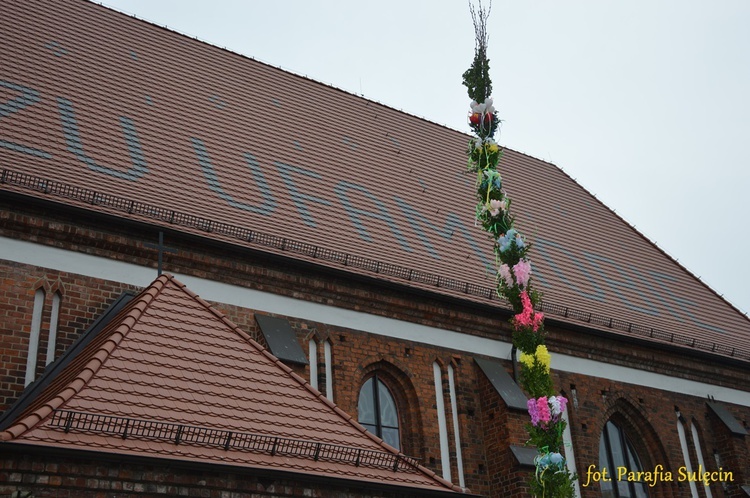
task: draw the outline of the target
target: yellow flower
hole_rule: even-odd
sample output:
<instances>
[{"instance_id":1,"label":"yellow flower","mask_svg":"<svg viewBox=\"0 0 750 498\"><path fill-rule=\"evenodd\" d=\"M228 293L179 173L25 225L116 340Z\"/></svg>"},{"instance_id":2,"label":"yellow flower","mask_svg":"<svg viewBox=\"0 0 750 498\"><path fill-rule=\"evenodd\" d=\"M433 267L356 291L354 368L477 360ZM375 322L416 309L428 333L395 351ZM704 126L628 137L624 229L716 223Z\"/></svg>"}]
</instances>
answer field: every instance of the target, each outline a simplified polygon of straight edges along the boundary
<instances>
[{"instance_id":1,"label":"yellow flower","mask_svg":"<svg viewBox=\"0 0 750 498\"><path fill-rule=\"evenodd\" d=\"M486 144L486 148L489 152L494 153L498 151L499 150L499 146L495 143L489 143L491 144Z\"/></svg>"},{"instance_id":2,"label":"yellow flower","mask_svg":"<svg viewBox=\"0 0 750 498\"><path fill-rule=\"evenodd\" d=\"M544 366L546 372L549 373L550 369L551 361L551 356L548 351L545 345L538 345L535 354L536 361L541 365Z\"/></svg>"},{"instance_id":3,"label":"yellow flower","mask_svg":"<svg viewBox=\"0 0 750 498\"><path fill-rule=\"evenodd\" d=\"M529 369L533 367L534 363L534 356L524 353L522 353L519 358L519 361L523 364Z\"/></svg>"}]
</instances>

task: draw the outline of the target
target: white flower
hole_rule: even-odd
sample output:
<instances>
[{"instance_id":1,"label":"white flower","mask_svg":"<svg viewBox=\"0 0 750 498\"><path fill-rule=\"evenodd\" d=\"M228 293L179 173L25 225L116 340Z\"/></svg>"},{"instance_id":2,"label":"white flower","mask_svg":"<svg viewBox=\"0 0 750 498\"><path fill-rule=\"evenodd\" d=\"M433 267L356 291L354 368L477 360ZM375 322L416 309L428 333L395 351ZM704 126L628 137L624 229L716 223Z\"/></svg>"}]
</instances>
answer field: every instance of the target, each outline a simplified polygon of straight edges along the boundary
<instances>
[{"instance_id":1,"label":"white flower","mask_svg":"<svg viewBox=\"0 0 750 498\"><path fill-rule=\"evenodd\" d=\"M490 96L484 103L478 103L473 100L470 105L472 114L491 114L495 112L495 108L493 104L493 100Z\"/></svg>"},{"instance_id":2,"label":"white flower","mask_svg":"<svg viewBox=\"0 0 750 498\"><path fill-rule=\"evenodd\" d=\"M485 112L489 114L494 114L495 110L492 97L489 97L485 102Z\"/></svg>"},{"instance_id":3,"label":"white flower","mask_svg":"<svg viewBox=\"0 0 750 498\"><path fill-rule=\"evenodd\" d=\"M562 409L561 404L557 396L550 396L548 400L550 407L550 412L552 416L557 416L562 413Z\"/></svg>"},{"instance_id":4,"label":"white flower","mask_svg":"<svg viewBox=\"0 0 750 498\"><path fill-rule=\"evenodd\" d=\"M506 204L505 200L493 199L489 201L489 209L490 213L493 217L498 215L501 210L506 210Z\"/></svg>"}]
</instances>

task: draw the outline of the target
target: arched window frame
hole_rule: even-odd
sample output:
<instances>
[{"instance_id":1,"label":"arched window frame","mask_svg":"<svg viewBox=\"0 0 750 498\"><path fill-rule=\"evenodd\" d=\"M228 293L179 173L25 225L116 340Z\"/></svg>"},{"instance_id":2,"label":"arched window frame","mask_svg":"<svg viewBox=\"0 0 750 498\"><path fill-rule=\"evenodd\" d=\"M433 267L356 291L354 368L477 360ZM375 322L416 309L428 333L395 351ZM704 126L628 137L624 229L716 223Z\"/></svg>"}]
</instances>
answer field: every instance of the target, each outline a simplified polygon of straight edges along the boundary
<instances>
[{"instance_id":1,"label":"arched window frame","mask_svg":"<svg viewBox=\"0 0 750 498\"><path fill-rule=\"evenodd\" d=\"M609 481L600 481L603 498L645 498L649 496L646 483L633 482L626 479L617 479L617 466L623 466L630 471L636 472L645 470L643 466L643 461L627 434L627 428L617 421L610 419L605 423L600 436L599 455L600 469L607 468ZM615 455L612 445L616 442L621 451ZM621 465L616 460L616 456L620 457L623 461Z\"/></svg>"},{"instance_id":2,"label":"arched window frame","mask_svg":"<svg viewBox=\"0 0 750 498\"><path fill-rule=\"evenodd\" d=\"M309 367L310 375L310 383L313 388L319 389L318 384L318 347L316 339L314 337L309 339L308 344Z\"/></svg>"},{"instance_id":3,"label":"arched window frame","mask_svg":"<svg viewBox=\"0 0 750 498\"><path fill-rule=\"evenodd\" d=\"M332 343L328 339L323 342L325 370L325 388L326 386L325 394L328 399L333 402L334 401L333 376L333 360Z\"/></svg>"},{"instance_id":4,"label":"arched window frame","mask_svg":"<svg viewBox=\"0 0 750 498\"><path fill-rule=\"evenodd\" d=\"M48 365L54 361L55 357L60 310L62 299L62 295L59 290L54 292L52 298L52 304L50 316L49 331L45 365Z\"/></svg>"},{"instance_id":5,"label":"arched window frame","mask_svg":"<svg viewBox=\"0 0 750 498\"><path fill-rule=\"evenodd\" d=\"M42 322L46 296L46 290L42 287L38 287L35 292L30 329L26 368L24 385L27 386L35 380L36 376L37 359L41 335Z\"/></svg>"},{"instance_id":6,"label":"arched window frame","mask_svg":"<svg viewBox=\"0 0 750 498\"><path fill-rule=\"evenodd\" d=\"M401 411L397 403L396 397L388 384L378 372L375 372L366 378L359 390L358 403L358 421L366 428L392 446L400 450L402 447L401 438L402 434ZM361 409L363 405L363 396L372 396L372 404L375 420L371 422L362 420L363 416ZM395 419L396 425L387 425L383 423L384 407L388 404L392 405L395 412ZM382 399L382 396L381 385L389 397L387 400ZM372 387L371 392L364 392L370 382ZM395 439L393 436L395 430Z\"/></svg>"}]
</instances>

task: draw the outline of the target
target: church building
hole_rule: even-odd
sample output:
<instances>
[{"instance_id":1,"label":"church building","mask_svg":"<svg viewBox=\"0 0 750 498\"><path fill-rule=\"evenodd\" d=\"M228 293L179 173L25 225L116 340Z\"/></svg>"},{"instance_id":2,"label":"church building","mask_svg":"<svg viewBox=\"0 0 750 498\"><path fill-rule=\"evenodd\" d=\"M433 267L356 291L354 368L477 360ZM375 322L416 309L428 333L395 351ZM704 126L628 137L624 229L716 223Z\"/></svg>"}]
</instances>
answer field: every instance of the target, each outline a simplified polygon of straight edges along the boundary
<instances>
[{"instance_id":1,"label":"church building","mask_svg":"<svg viewBox=\"0 0 750 498\"><path fill-rule=\"evenodd\" d=\"M518 356L511 342L511 308L497 293L492 242L475 223L475 176L465 171L469 135L84 0L10 0L0 10L0 495L18 498L158 496L387 498L468 496L525 498L537 465L537 449L528 445L527 394L518 385ZM530 241L535 287L541 290L554 385L566 399L565 465L578 475L575 494L583 498L741 498L750 494L750 320L556 166L507 148L499 165L517 222Z\"/></svg>"}]
</instances>

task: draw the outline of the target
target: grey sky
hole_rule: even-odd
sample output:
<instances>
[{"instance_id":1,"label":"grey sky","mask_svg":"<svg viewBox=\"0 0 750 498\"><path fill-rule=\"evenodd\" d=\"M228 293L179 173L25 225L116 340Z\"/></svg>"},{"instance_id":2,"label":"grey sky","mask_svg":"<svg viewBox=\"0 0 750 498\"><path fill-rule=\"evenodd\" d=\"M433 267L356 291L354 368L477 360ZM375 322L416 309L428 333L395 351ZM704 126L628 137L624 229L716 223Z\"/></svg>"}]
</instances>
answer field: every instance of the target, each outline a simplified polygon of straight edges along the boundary
<instances>
[{"instance_id":1,"label":"grey sky","mask_svg":"<svg viewBox=\"0 0 750 498\"><path fill-rule=\"evenodd\" d=\"M745 0L503 0L494 0L488 27L493 95L503 123L500 141L503 145L556 164L741 311L750 311L750 222L750 172L745 148L750 144L750 3ZM462 0L382 0L365 2L348 0L204 1L170 0L105 0L106 5L234 51L465 132L468 99L460 77L473 58L474 36L467 3Z\"/></svg>"}]
</instances>

